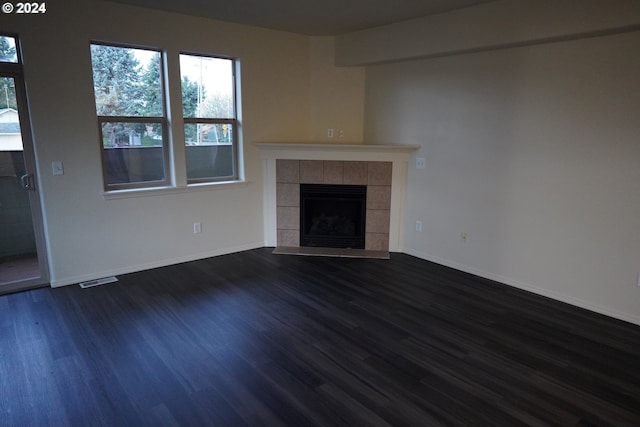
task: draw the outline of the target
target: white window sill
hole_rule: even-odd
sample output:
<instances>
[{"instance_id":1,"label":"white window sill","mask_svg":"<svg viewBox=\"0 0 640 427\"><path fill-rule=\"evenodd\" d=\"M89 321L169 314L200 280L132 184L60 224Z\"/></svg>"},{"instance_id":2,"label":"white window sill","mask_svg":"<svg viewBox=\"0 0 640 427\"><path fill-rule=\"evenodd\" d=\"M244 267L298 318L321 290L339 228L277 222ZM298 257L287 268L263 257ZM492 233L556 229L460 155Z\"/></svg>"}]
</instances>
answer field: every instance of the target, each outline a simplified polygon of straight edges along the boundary
<instances>
[{"instance_id":1,"label":"white window sill","mask_svg":"<svg viewBox=\"0 0 640 427\"><path fill-rule=\"evenodd\" d=\"M157 187L141 188L106 191L102 193L105 200L132 198L156 196L175 194L182 194L190 192L195 192L210 191L222 189L227 189L237 187L245 187L250 183L247 181L225 181L223 182L211 182L190 184L185 187Z\"/></svg>"}]
</instances>

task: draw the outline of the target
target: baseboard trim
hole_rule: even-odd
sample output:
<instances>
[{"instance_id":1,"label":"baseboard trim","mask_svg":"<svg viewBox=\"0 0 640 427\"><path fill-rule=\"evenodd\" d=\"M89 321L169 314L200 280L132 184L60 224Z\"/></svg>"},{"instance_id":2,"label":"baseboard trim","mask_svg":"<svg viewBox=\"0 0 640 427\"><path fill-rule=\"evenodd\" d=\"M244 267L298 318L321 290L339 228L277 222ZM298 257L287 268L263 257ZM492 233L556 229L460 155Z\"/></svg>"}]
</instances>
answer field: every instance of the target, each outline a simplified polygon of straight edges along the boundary
<instances>
[{"instance_id":1,"label":"baseboard trim","mask_svg":"<svg viewBox=\"0 0 640 427\"><path fill-rule=\"evenodd\" d=\"M640 317L626 313L620 312L586 301L525 283L503 276L486 272L482 270L428 254L423 252L405 248L404 253L428 261L491 280L533 293L588 310L630 323L640 325Z\"/></svg>"},{"instance_id":2,"label":"baseboard trim","mask_svg":"<svg viewBox=\"0 0 640 427\"><path fill-rule=\"evenodd\" d=\"M55 288L64 286L73 285L83 282L110 276L115 276L147 270L187 262L223 255L255 249L264 247L264 242L253 243L214 250L213 251L203 252L186 256L156 261L148 263L129 266L123 268L104 271L98 273L76 276L59 280L51 280L51 287Z\"/></svg>"},{"instance_id":3,"label":"baseboard trim","mask_svg":"<svg viewBox=\"0 0 640 427\"><path fill-rule=\"evenodd\" d=\"M586 301L525 283L503 276L491 273L419 251L407 248L400 252L428 261L481 277L527 291L620 320L640 326L640 317L626 313L620 312ZM52 288L66 286L110 276L114 276L131 273L187 262L270 246L263 242L254 243L219 249L207 252L126 267L121 269L108 270L99 273L77 276L59 280L50 281Z\"/></svg>"}]
</instances>

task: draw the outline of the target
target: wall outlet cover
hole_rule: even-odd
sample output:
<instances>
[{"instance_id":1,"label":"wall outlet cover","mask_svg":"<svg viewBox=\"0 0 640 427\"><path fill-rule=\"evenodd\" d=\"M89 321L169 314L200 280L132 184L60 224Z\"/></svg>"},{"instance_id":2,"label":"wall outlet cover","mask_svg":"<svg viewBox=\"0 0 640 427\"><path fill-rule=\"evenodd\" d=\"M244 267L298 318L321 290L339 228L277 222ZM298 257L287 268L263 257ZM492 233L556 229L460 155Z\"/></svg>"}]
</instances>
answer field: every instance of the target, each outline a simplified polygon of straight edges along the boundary
<instances>
[{"instance_id":1,"label":"wall outlet cover","mask_svg":"<svg viewBox=\"0 0 640 427\"><path fill-rule=\"evenodd\" d=\"M53 161L52 164L52 172L54 176L64 175L64 170L62 161Z\"/></svg>"}]
</instances>

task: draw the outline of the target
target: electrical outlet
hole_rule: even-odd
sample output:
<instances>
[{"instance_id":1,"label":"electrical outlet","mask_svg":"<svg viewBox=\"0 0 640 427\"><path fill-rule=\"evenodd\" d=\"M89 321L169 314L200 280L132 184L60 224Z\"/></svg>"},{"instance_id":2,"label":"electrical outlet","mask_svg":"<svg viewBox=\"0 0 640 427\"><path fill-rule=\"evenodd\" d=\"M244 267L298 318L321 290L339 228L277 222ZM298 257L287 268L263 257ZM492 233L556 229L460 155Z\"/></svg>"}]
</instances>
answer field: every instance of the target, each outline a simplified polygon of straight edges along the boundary
<instances>
[{"instance_id":1,"label":"electrical outlet","mask_svg":"<svg viewBox=\"0 0 640 427\"><path fill-rule=\"evenodd\" d=\"M422 232L422 221L417 220L415 226L416 232Z\"/></svg>"},{"instance_id":2,"label":"electrical outlet","mask_svg":"<svg viewBox=\"0 0 640 427\"><path fill-rule=\"evenodd\" d=\"M468 236L466 232L461 232L460 236L460 240L464 243L466 243L468 238Z\"/></svg>"},{"instance_id":3,"label":"electrical outlet","mask_svg":"<svg viewBox=\"0 0 640 427\"><path fill-rule=\"evenodd\" d=\"M332 128L328 128L327 131L327 137L329 138L333 138L334 136L334 129Z\"/></svg>"},{"instance_id":4,"label":"electrical outlet","mask_svg":"<svg viewBox=\"0 0 640 427\"><path fill-rule=\"evenodd\" d=\"M338 133L338 138L344 138L344 130L339 130Z\"/></svg>"},{"instance_id":5,"label":"electrical outlet","mask_svg":"<svg viewBox=\"0 0 640 427\"><path fill-rule=\"evenodd\" d=\"M640 287L640 271L638 274L637 286Z\"/></svg>"},{"instance_id":6,"label":"electrical outlet","mask_svg":"<svg viewBox=\"0 0 640 427\"><path fill-rule=\"evenodd\" d=\"M422 157L418 157L420 158L416 158L416 169L425 169L426 165L426 159Z\"/></svg>"},{"instance_id":7,"label":"electrical outlet","mask_svg":"<svg viewBox=\"0 0 640 427\"><path fill-rule=\"evenodd\" d=\"M195 222L193 225L193 232L194 234L198 234L201 233L201 223L199 222Z\"/></svg>"},{"instance_id":8,"label":"electrical outlet","mask_svg":"<svg viewBox=\"0 0 640 427\"><path fill-rule=\"evenodd\" d=\"M63 165L62 161L53 161L51 165L52 165L52 172L54 176L64 175L64 172Z\"/></svg>"}]
</instances>

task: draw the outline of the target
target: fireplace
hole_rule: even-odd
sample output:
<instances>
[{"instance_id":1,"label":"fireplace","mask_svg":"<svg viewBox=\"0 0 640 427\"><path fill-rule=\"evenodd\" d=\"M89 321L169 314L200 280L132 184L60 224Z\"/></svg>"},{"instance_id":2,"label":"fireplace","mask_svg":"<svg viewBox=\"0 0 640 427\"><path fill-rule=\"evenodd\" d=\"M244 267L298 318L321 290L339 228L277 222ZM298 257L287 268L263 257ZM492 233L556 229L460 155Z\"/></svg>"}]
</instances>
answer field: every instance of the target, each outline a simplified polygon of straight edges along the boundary
<instances>
[{"instance_id":1,"label":"fireplace","mask_svg":"<svg viewBox=\"0 0 640 427\"><path fill-rule=\"evenodd\" d=\"M300 184L300 246L309 247L344 248L365 249L365 231L367 186L362 185Z\"/></svg>"},{"instance_id":2,"label":"fireplace","mask_svg":"<svg viewBox=\"0 0 640 427\"><path fill-rule=\"evenodd\" d=\"M301 237L300 220L300 184L362 185L367 187L366 202L365 252L402 252L403 208L405 201L407 168L412 155L420 147L416 145L390 145L323 143L260 142L254 144L259 150L263 161L264 183L264 245L283 249L300 250L300 254L321 251L321 248L300 248ZM337 248L336 253L351 252L347 249ZM353 252L364 251L353 248Z\"/></svg>"},{"instance_id":3,"label":"fireplace","mask_svg":"<svg viewBox=\"0 0 640 427\"><path fill-rule=\"evenodd\" d=\"M336 186L348 188L354 186L365 187L366 195L363 201L365 220L360 223L365 224L362 229L364 236L364 251L373 251L388 252L390 248L390 230L392 206L392 162L376 161L357 161L277 159L274 166L276 188L275 195L275 223L278 248L299 248L303 245L311 244L318 245L327 245L327 243L318 243L317 239L311 243L302 242L301 213L301 187L308 184ZM342 248L335 248L339 253L351 248L355 251L363 250L356 248L361 245L353 243L343 243ZM317 249L321 246L305 246L310 249Z\"/></svg>"}]
</instances>

